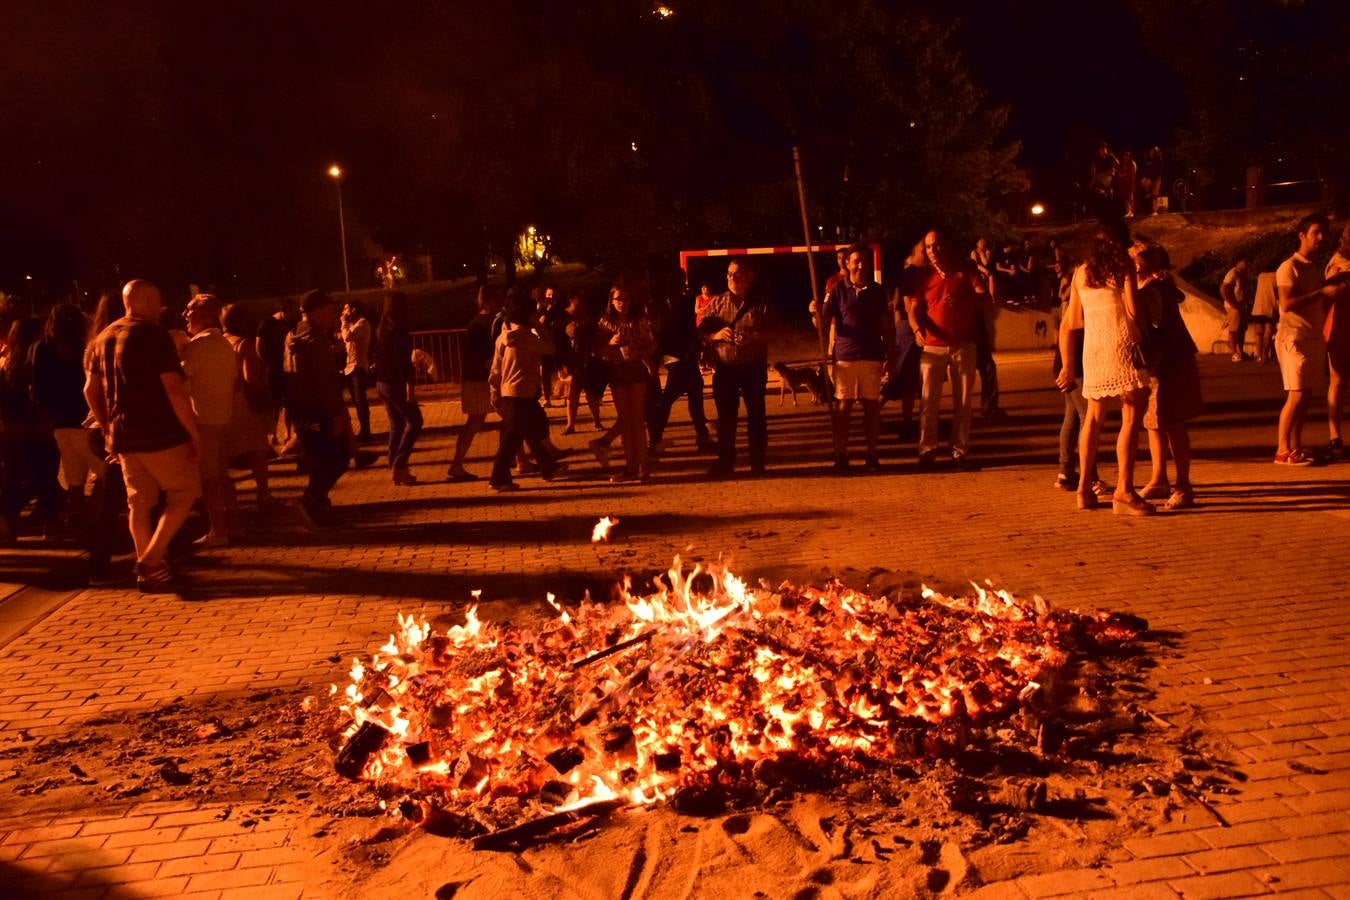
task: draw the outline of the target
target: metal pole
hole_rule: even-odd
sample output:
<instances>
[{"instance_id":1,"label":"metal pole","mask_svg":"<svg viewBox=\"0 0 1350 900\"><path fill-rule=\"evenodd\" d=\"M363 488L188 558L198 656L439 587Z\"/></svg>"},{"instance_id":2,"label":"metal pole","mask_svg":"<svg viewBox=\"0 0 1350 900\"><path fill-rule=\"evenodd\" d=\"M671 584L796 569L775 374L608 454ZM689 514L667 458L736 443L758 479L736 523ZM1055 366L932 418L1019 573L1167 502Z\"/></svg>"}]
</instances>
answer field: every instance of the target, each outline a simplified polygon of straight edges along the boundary
<instances>
[{"instance_id":1,"label":"metal pole","mask_svg":"<svg viewBox=\"0 0 1350 900\"><path fill-rule=\"evenodd\" d=\"M344 293L350 293L350 281L347 244L345 234L345 218L342 198L341 179L336 178L340 231L340 235L342 246L342 255L344 278Z\"/></svg>"},{"instance_id":2,"label":"metal pole","mask_svg":"<svg viewBox=\"0 0 1350 900\"><path fill-rule=\"evenodd\" d=\"M816 321L821 359L826 359L828 346L825 323L814 259L814 248L810 229L800 151L795 145L792 149L796 183L800 209L813 302L816 310Z\"/></svg>"}]
</instances>

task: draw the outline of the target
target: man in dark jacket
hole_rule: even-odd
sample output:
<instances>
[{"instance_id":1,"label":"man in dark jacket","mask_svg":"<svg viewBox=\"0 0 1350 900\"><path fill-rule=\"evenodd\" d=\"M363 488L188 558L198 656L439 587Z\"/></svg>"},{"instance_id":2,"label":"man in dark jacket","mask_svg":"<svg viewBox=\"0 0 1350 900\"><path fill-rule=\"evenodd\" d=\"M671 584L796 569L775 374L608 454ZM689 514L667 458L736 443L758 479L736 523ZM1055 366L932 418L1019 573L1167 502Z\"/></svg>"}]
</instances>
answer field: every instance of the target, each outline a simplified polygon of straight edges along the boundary
<instances>
[{"instance_id":1,"label":"man in dark jacket","mask_svg":"<svg viewBox=\"0 0 1350 900\"><path fill-rule=\"evenodd\" d=\"M344 520L332 511L329 492L348 467L353 440L350 419L343 401L343 379L339 361L346 356L334 333L339 318L334 300L316 289L305 294L301 301L302 321L286 339L284 365L286 377L287 409L309 466L309 481L296 509L310 527L329 527L345 524Z\"/></svg>"}]
</instances>

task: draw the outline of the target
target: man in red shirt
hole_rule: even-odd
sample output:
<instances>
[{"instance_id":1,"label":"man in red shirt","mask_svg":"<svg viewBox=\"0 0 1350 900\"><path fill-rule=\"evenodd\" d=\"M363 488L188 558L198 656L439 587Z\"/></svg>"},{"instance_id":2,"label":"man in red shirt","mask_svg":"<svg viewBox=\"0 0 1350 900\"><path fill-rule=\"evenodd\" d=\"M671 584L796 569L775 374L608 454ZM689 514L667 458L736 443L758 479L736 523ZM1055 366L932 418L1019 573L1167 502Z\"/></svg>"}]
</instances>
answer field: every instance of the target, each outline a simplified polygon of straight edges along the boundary
<instances>
[{"instance_id":1,"label":"man in red shirt","mask_svg":"<svg viewBox=\"0 0 1350 900\"><path fill-rule=\"evenodd\" d=\"M951 457L957 466L966 464L972 411L971 402L976 376L976 341L980 308L987 295L983 280L973 269L952 253L939 232L931 231L923 238L927 264L909 281L907 302L911 327L921 348L920 367L922 381L921 422L919 444L919 464L930 467L936 460L938 449L938 416L943 386L950 374L952 383L953 419L951 438Z\"/></svg>"}]
</instances>

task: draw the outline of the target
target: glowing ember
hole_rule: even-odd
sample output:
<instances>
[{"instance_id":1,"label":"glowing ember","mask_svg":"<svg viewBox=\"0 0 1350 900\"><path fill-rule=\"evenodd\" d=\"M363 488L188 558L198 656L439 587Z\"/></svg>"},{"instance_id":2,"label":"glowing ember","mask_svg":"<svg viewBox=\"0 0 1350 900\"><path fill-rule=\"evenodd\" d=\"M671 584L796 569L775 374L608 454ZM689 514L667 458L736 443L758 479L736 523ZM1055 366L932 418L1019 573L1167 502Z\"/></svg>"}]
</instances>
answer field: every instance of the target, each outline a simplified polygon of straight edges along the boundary
<instances>
[{"instance_id":1,"label":"glowing ember","mask_svg":"<svg viewBox=\"0 0 1350 900\"><path fill-rule=\"evenodd\" d=\"M821 587L751 588L722 568L684 570L679 559L650 595L633 594L625 578L622 606L585 602L569 611L547 596L558 617L540 628L482 622L472 606L463 625L435 632L421 619L399 615L399 629L369 661L353 660L350 685L336 696L351 719L338 769L377 784L387 797L401 795L419 807L464 812L492 805L499 823L608 799L643 805L669 798L682 789L749 789L785 766L842 774L873 764L959 748L966 728L1004 718L1035 692L1077 644L1131 639L1143 625L1127 618L1051 611L1039 597L1028 603L978 584L970 597L954 598L924 588L921 596L897 600L866 595L833 582Z\"/></svg>"},{"instance_id":2,"label":"glowing ember","mask_svg":"<svg viewBox=\"0 0 1350 900\"><path fill-rule=\"evenodd\" d=\"M594 544L603 541L608 541L610 531L614 526L618 524L619 519L612 519L608 516L600 518L594 527L591 540Z\"/></svg>"}]
</instances>

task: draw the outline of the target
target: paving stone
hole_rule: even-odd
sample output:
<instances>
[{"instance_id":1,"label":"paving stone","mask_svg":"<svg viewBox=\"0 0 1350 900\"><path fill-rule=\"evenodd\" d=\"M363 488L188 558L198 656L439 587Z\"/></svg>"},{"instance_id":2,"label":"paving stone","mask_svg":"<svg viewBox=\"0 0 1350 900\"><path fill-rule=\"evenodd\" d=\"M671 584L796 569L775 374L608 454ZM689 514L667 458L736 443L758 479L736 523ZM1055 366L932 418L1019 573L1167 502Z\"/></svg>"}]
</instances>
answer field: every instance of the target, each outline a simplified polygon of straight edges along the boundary
<instances>
[{"instance_id":1,"label":"paving stone","mask_svg":"<svg viewBox=\"0 0 1350 900\"><path fill-rule=\"evenodd\" d=\"M459 615L474 588L484 588L484 610L541 602L544 590L575 580L664 567L676 552L710 557L730 549L746 579L850 577L879 565L948 587L989 576L1014 592L1039 593L1056 605L1131 610L1178 638L1153 671L1162 710L1196 709L1206 736L1217 741L1250 779L1218 807L1233 825L1224 829L1192 807L1162 830L1126 841L1133 859L1100 869L1050 874L980 889L973 896L1021 898L1034 895L1229 896L1290 888L1346 897L1350 878L1331 866L1350 833L1350 678L1344 665L1344 637L1350 630L1345 548L1350 536L1344 485L1350 466L1287 471L1267 462L1279 389L1277 372L1201 358L1206 394L1224 414L1202 418L1193 432L1199 510L1139 520L1076 513L1072 496L1051 489L1059 396L1048 382L1044 358L1000 360L1000 376L1013 417L1008 423L976 423L972 451L989 465L981 472L916 474L910 447L885 439L886 474L873 478L783 477L789 433L826 465L829 439L824 410L770 406L770 478L701 485L695 479L710 460L690 453L690 429L681 406L669 432L678 442L649 485L617 489L605 483L584 455L589 430L557 441L578 450L577 481L549 486L523 477L520 495L498 498L480 484L432 484L394 493L382 468L348 473L333 495L356 523L340 533L305 534L281 522L275 539L200 555L184 564L186 577L222 603L178 604L115 588L84 592L58 608L0 657L0 728L60 738L94 715L146 711L180 696L209 705L215 697L342 681L344 665L327 662L383 644L398 611ZM296 887L274 881L322 849L305 828L280 816L247 832L194 801L155 801L126 807L66 810L18 821L0 819L0 859L72 860L102 849L130 851L117 876L140 882L148 865L187 896L295 896ZM433 478L445 467L458 413L453 402L432 392L423 403L430 430L414 455L413 469ZM591 546L589 528L600 515L620 516L612 545ZM274 490L293 497L300 485L289 463L275 466ZM469 467L483 473L494 439L479 437ZM1312 444L1326 440L1317 412L1307 426ZM272 881L228 882L233 869ZM1263 559L1259 576L1234 560ZM1111 449L1104 446L1104 475L1112 479ZM1270 553L1271 534L1279 534L1283 552ZM80 566L72 551L56 549L57 556ZM894 526L930 520L940 528Z\"/></svg>"}]
</instances>

